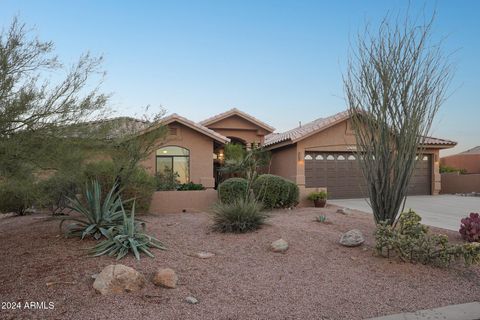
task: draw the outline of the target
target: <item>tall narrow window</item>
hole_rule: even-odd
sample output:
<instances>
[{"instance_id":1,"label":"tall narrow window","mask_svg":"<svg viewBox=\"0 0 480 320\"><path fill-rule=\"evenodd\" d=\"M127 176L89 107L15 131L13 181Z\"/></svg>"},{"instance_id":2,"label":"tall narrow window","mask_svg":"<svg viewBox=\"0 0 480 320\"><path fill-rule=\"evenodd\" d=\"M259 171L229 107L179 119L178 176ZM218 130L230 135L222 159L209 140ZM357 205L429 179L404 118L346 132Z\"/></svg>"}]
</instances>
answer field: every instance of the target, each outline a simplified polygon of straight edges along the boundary
<instances>
[{"instance_id":1,"label":"tall narrow window","mask_svg":"<svg viewBox=\"0 0 480 320\"><path fill-rule=\"evenodd\" d=\"M189 170L189 150L181 147L175 146L169 146L158 149L156 152L156 173L164 175L172 173L175 175L177 180L181 183L187 183L190 181Z\"/></svg>"}]
</instances>

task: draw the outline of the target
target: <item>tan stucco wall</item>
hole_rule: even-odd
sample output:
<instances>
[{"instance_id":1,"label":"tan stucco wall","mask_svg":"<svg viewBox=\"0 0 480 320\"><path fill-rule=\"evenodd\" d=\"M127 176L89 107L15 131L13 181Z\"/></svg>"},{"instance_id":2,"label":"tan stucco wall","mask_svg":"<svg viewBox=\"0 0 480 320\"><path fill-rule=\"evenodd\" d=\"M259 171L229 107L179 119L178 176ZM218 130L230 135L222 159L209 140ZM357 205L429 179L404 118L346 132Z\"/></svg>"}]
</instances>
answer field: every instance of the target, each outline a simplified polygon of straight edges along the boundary
<instances>
[{"instance_id":1,"label":"tan stucco wall","mask_svg":"<svg viewBox=\"0 0 480 320\"><path fill-rule=\"evenodd\" d=\"M200 183L206 188L214 188L213 161L214 143L211 138L190 128L178 123L173 123L168 126L171 128L176 128L176 130L172 130L172 133L176 131L176 135L170 135L164 140L158 142L157 149L166 146L178 146L186 148L190 151L190 180L195 183ZM156 148L155 151L144 161L140 164L151 174L155 174L156 166Z\"/></svg>"},{"instance_id":2,"label":"tan stucco wall","mask_svg":"<svg viewBox=\"0 0 480 320\"><path fill-rule=\"evenodd\" d=\"M441 166L448 166L453 167L459 169L464 169L470 174L475 174L480 173L480 154L460 154L458 155L454 155L442 158L441 159Z\"/></svg>"},{"instance_id":3,"label":"tan stucco wall","mask_svg":"<svg viewBox=\"0 0 480 320\"><path fill-rule=\"evenodd\" d=\"M254 124L236 115L234 115L227 118L218 121L207 126L209 128L227 137L234 137L239 138L243 140L247 143L263 143L264 137L268 132Z\"/></svg>"},{"instance_id":4,"label":"tan stucco wall","mask_svg":"<svg viewBox=\"0 0 480 320\"><path fill-rule=\"evenodd\" d=\"M291 147L284 147L283 152L272 150L272 169L272 173L291 179L296 182L300 189L300 206L311 204L305 199L309 192L320 190L324 188L305 188L305 167L304 161L305 151L356 151L356 139L349 120L346 120L327 129L304 139ZM439 149L426 149L425 154L432 154L432 194L439 194L441 187L441 176L439 172ZM295 171L293 174L290 168L293 153L295 161Z\"/></svg>"},{"instance_id":5,"label":"tan stucco wall","mask_svg":"<svg viewBox=\"0 0 480 320\"><path fill-rule=\"evenodd\" d=\"M297 150L296 145L293 145L282 148L276 149L271 152L271 160L270 173L276 175L281 176L294 182L296 182L297 170L296 172L297 160Z\"/></svg>"},{"instance_id":6,"label":"tan stucco wall","mask_svg":"<svg viewBox=\"0 0 480 320\"><path fill-rule=\"evenodd\" d=\"M208 189L201 191L158 191L153 194L151 203L149 209L149 213L169 213L192 212L204 212L209 211L218 198L217 191L212 189Z\"/></svg>"}]
</instances>

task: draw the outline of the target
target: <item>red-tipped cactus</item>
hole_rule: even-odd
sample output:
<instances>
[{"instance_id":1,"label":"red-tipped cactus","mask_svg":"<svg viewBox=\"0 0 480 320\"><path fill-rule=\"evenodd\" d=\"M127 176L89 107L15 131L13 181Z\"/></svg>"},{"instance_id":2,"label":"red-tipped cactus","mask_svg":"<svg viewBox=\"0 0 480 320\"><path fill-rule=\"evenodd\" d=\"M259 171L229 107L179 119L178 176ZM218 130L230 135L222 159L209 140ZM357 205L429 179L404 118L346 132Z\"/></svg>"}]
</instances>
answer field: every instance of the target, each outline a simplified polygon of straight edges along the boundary
<instances>
[{"instance_id":1,"label":"red-tipped cactus","mask_svg":"<svg viewBox=\"0 0 480 320\"><path fill-rule=\"evenodd\" d=\"M462 235L463 239L469 242L480 242L480 215L477 213L469 213L471 214L467 217L462 219L461 222L461 226L459 231Z\"/></svg>"}]
</instances>

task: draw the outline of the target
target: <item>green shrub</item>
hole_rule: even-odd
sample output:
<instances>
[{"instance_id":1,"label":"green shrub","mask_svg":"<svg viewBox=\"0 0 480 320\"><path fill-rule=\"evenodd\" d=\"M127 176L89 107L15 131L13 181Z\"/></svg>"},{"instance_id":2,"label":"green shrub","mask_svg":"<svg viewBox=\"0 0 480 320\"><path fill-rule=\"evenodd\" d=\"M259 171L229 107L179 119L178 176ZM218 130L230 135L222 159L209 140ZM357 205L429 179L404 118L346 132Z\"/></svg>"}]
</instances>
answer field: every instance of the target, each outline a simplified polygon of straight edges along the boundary
<instances>
[{"instance_id":1,"label":"green shrub","mask_svg":"<svg viewBox=\"0 0 480 320\"><path fill-rule=\"evenodd\" d=\"M122 213L123 209L122 202L118 192L117 193L115 184L106 195L104 198L102 195L102 189L100 183L95 180L85 187L84 202L77 197L70 199L67 207L72 210L81 214L83 216L79 218L69 216L61 217L60 230L64 222L72 222L66 226L65 236L77 236L83 239L87 236L92 236L97 240L103 236L107 236L107 229L122 223Z\"/></svg>"},{"instance_id":2,"label":"green shrub","mask_svg":"<svg viewBox=\"0 0 480 320\"><path fill-rule=\"evenodd\" d=\"M278 176L269 174L265 174L258 177L254 182L252 186L253 191L258 200L262 202L265 208L286 208L294 206L298 204L299 190L296 184L288 180Z\"/></svg>"},{"instance_id":3,"label":"green shrub","mask_svg":"<svg viewBox=\"0 0 480 320\"><path fill-rule=\"evenodd\" d=\"M135 199L136 203L137 209L141 211L148 211L153 193L155 190L156 181L154 177L150 176L144 168L138 167L128 171L122 170L118 170L112 161L99 161L97 162L88 163L85 167L83 174L83 185L93 180L97 180L103 188L104 192L103 196L105 196L107 191L111 189L117 181L120 185L122 199ZM126 204L126 209L131 209L132 202Z\"/></svg>"},{"instance_id":4,"label":"green shrub","mask_svg":"<svg viewBox=\"0 0 480 320\"><path fill-rule=\"evenodd\" d=\"M198 190L203 190L205 189L203 185L201 184L196 184L192 182L187 183L183 184L182 184L177 187L177 190L180 191Z\"/></svg>"},{"instance_id":5,"label":"green shrub","mask_svg":"<svg viewBox=\"0 0 480 320\"><path fill-rule=\"evenodd\" d=\"M450 265L453 261L462 260L467 265L480 262L480 243L450 244L447 236L438 234L429 234L427 226L421 224L421 217L411 210L400 215L396 228L391 226L386 222L379 223L375 232L376 250L378 254L385 257L396 256L400 257L402 260L412 262L419 262L423 264L431 264L444 267Z\"/></svg>"},{"instance_id":6,"label":"green shrub","mask_svg":"<svg viewBox=\"0 0 480 320\"><path fill-rule=\"evenodd\" d=\"M213 209L213 218L214 222L212 230L222 232L243 233L255 230L261 227L268 215L262 211L262 204L253 199L247 199L241 198L230 203L218 202Z\"/></svg>"},{"instance_id":7,"label":"green shrub","mask_svg":"<svg viewBox=\"0 0 480 320\"><path fill-rule=\"evenodd\" d=\"M47 208L54 214L59 214L67 207L68 199L66 198L73 198L76 194L78 190L79 179L77 175L72 175L60 172L57 172L46 179L41 181L38 183L39 195L39 203L42 207Z\"/></svg>"},{"instance_id":8,"label":"green shrub","mask_svg":"<svg viewBox=\"0 0 480 320\"><path fill-rule=\"evenodd\" d=\"M102 160L102 161L91 162L86 164L83 170L83 176L82 185L91 181L95 180L103 187L104 191L108 192L114 184L117 176L116 172L117 172L113 162L109 161Z\"/></svg>"},{"instance_id":9,"label":"green shrub","mask_svg":"<svg viewBox=\"0 0 480 320\"><path fill-rule=\"evenodd\" d=\"M326 200L327 198L327 193L325 191L322 191L318 192L312 192L308 195L307 199L311 201L320 200Z\"/></svg>"},{"instance_id":10,"label":"green shrub","mask_svg":"<svg viewBox=\"0 0 480 320\"><path fill-rule=\"evenodd\" d=\"M13 212L21 215L25 214L26 210L33 206L38 197L38 186L33 181L33 179L15 179L6 179L0 182L0 212L5 213Z\"/></svg>"},{"instance_id":11,"label":"green shrub","mask_svg":"<svg viewBox=\"0 0 480 320\"><path fill-rule=\"evenodd\" d=\"M440 166L440 173L455 173L466 174L467 172L467 170L465 169L461 169L449 166Z\"/></svg>"},{"instance_id":12,"label":"green shrub","mask_svg":"<svg viewBox=\"0 0 480 320\"><path fill-rule=\"evenodd\" d=\"M91 253L95 256L107 255L110 256L116 256L118 261L130 252L132 252L138 261L140 258L140 253L144 253L150 257L155 257L150 251L150 248L156 248L165 250L164 246L160 241L153 237L144 233L145 224L138 223L135 219L135 201L132 206L131 215L128 217L122 205L121 211L122 217L122 223L118 225L110 227L105 233L106 239L91 249Z\"/></svg>"},{"instance_id":13,"label":"green shrub","mask_svg":"<svg viewBox=\"0 0 480 320\"><path fill-rule=\"evenodd\" d=\"M247 194L248 184L247 180L242 178L230 178L221 183L218 187L218 192L221 203L229 204L234 202L239 199L245 199Z\"/></svg>"},{"instance_id":14,"label":"green shrub","mask_svg":"<svg viewBox=\"0 0 480 320\"><path fill-rule=\"evenodd\" d=\"M141 168L136 168L132 173L128 180L124 181L122 185L121 191L121 195L123 199L135 199L136 207L139 212L147 212L149 208L151 201L153 193L155 190L155 178L148 173L145 169ZM132 202L129 202L125 205L128 210L132 209Z\"/></svg>"},{"instance_id":15,"label":"green shrub","mask_svg":"<svg viewBox=\"0 0 480 320\"><path fill-rule=\"evenodd\" d=\"M177 190L177 189L180 184L179 179L178 181L179 175L178 173L173 171L166 168L161 172L157 173L155 177L156 190L159 191L170 191Z\"/></svg>"}]
</instances>

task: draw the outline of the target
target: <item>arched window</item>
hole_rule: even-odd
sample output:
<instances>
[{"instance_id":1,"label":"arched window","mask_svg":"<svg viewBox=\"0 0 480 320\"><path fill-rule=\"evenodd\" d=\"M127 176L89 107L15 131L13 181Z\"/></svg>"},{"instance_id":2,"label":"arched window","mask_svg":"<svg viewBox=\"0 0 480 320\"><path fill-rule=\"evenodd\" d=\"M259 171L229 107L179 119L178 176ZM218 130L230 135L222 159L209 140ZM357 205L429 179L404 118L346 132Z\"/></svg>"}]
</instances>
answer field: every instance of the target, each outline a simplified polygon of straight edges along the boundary
<instances>
[{"instance_id":1,"label":"arched window","mask_svg":"<svg viewBox=\"0 0 480 320\"><path fill-rule=\"evenodd\" d=\"M174 174L176 179L180 183L187 183L190 181L189 170L189 151L188 149L176 146L168 146L160 148L156 152L156 170L157 174L163 175Z\"/></svg>"}]
</instances>

